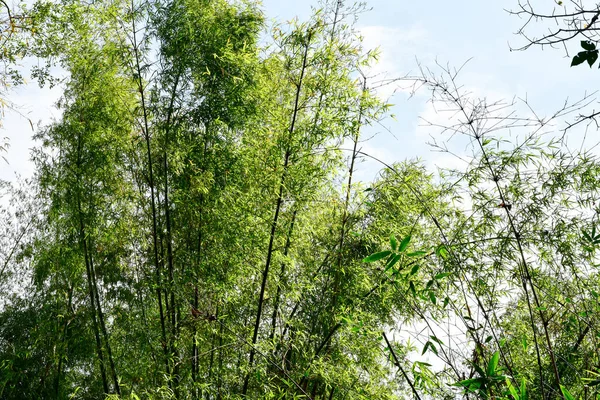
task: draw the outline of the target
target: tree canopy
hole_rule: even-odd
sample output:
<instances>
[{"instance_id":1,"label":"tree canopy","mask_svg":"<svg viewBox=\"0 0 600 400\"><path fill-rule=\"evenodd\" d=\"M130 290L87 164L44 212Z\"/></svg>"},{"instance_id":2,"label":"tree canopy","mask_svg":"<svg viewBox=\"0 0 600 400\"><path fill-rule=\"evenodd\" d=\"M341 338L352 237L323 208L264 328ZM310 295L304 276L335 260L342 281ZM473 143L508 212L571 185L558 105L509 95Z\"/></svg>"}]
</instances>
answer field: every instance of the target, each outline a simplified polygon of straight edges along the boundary
<instances>
[{"instance_id":1,"label":"tree canopy","mask_svg":"<svg viewBox=\"0 0 600 400\"><path fill-rule=\"evenodd\" d=\"M476 98L461 85L458 71L449 67L421 68L421 74L384 81L368 72L377 63L378 51L364 47L356 22L366 6L337 0L326 0L306 19L268 26L258 2L219 0L63 0L23 5L17 15L5 4L2 58L15 83L23 83L16 63L25 56L41 60L31 72L41 85L61 85L60 117L35 131L34 178L20 183L0 182L0 399L455 399L600 399L600 225L600 161L591 150L569 148L563 131L552 126L578 113L580 103L569 103L549 117L538 117L526 102ZM390 116L392 106L380 93L381 85L396 85L409 93L426 93L444 122L426 122L438 151L450 153L448 145L456 140L469 142L465 168L433 171L417 158L387 164L362 149L374 127ZM598 12L577 8L552 18L593 18L573 35L592 35ZM370 183L356 179L357 164L367 158L380 162L381 171ZM572 64L597 61L596 38L587 36ZM531 43L548 44L571 39L570 30L560 29ZM537 17L527 3L519 11ZM57 67L67 74L60 82L54 73Z\"/></svg>"}]
</instances>

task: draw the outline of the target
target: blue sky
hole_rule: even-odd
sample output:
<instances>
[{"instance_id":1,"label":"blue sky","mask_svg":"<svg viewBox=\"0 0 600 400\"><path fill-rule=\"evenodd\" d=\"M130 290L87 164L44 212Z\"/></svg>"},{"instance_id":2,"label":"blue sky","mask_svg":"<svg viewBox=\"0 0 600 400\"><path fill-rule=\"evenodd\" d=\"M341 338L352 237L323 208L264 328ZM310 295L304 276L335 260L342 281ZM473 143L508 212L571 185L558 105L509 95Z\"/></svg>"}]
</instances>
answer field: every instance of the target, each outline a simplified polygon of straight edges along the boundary
<instances>
[{"instance_id":1,"label":"blue sky","mask_svg":"<svg viewBox=\"0 0 600 400\"><path fill-rule=\"evenodd\" d=\"M509 43L515 47L525 42L514 34L523 22L505 11L516 7L518 0L458 0L452 1L430 0L396 1L388 0L370 0L366 4L373 9L363 15L358 24L365 39L365 47L381 47L382 55L377 72L387 71L387 76L394 77L416 72L416 57L425 66L435 67L435 61L457 67L471 58L458 80L479 96L495 99L519 97L527 97L531 105L541 114L550 113L560 107L567 98L574 100L600 86L600 71L583 66L569 68L570 61L561 50L533 48L523 52L510 52ZM408 158L421 157L429 166L452 164L448 157L433 153L427 144L430 132L420 125L419 117L431 118L432 110L424 93L409 100L404 91L392 98L396 121L390 120L386 122L393 135L380 128L371 128L370 133L377 133L376 137L363 145L363 150L372 153L388 162L398 161ZM11 146L7 155L9 166L0 160L0 178L11 179L16 172L26 177L32 175L33 169L28 157L32 132L28 120L10 111L6 111L0 136L9 138ZM59 91L41 90L33 83L10 91L7 96L32 122L45 124L60 114L52 105L60 95ZM306 20L317 1L264 0L263 5L267 18L286 21L296 16ZM360 164L360 178L370 179L379 168L371 163ZM552 7L552 0L537 0L540 7Z\"/></svg>"}]
</instances>

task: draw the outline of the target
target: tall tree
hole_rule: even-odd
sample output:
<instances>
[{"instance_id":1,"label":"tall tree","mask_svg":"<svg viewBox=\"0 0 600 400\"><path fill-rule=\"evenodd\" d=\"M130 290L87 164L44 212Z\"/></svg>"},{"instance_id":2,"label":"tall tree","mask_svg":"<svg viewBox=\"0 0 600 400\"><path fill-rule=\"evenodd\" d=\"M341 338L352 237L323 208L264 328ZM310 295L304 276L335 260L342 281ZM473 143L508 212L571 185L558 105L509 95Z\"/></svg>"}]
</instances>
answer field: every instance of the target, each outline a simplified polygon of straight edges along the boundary
<instances>
[{"instance_id":1,"label":"tall tree","mask_svg":"<svg viewBox=\"0 0 600 400\"><path fill-rule=\"evenodd\" d=\"M120 76L119 59L123 44L104 33L101 42L98 37L103 29L115 27L101 18L102 14L83 13L79 5L72 5L69 10L71 34L78 38L77 43L66 46L61 58L61 65L68 70L70 77L61 104L64 111L62 121L41 132L37 137L44 144L37 155L41 195L48 199L47 223L53 234L53 245L60 253L69 249L70 269L66 279L68 303L63 313L73 313L74 307L82 305L72 302L79 290L85 290L97 357L96 364L99 370L104 393L121 393L117 364L113 355L110 320L106 316L106 308L111 306L118 286L126 279L120 272L121 264L126 256L124 230L128 213L126 201L129 189L125 160L133 123L128 107L131 103L131 81ZM57 394L61 392L60 385L64 364L69 359L66 353L59 356L56 381ZM44 285L49 273L42 264L37 284ZM61 341L68 340L68 323L65 319ZM81 273L85 278L82 282L79 277Z\"/></svg>"}]
</instances>

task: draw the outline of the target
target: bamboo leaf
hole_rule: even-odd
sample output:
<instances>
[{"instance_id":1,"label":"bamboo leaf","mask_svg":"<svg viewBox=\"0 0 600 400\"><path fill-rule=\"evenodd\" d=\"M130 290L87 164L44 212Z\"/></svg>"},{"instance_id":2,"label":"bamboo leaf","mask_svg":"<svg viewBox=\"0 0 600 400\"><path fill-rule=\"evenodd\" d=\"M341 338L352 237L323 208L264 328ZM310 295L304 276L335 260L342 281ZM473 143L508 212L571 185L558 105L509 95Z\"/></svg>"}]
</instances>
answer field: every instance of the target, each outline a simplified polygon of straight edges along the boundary
<instances>
[{"instance_id":1,"label":"bamboo leaf","mask_svg":"<svg viewBox=\"0 0 600 400\"><path fill-rule=\"evenodd\" d=\"M576 400L574 396L570 393L568 389L562 385L560 385L560 388L565 400Z\"/></svg>"},{"instance_id":2,"label":"bamboo leaf","mask_svg":"<svg viewBox=\"0 0 600 400\"><path fill-rule=\"evenodd\" d=\"M398 250L400 252L404 252L408 246L409 242L410 244L411 236L409 235L404 238L403 239L400 244Z\"/></svg>"},{"instance_id":3,"label":"bamboo leaf","mask_svg":"<svg viewBox=\"0 0 600 400\"><path fill-rule=\"evenodd\" d=\"M378 261L388 256L393 253L390 251L380 251L382 252L375 253L363 259L363 262L367 263L371 263L377 261Z\"/></svg>"},{"instance_id":4,"label":"bamboo leaf","mask_svg":"<svg viewBox=\"0 0 600 400\"><path fill-rule=\"evenodd\" d=\"M390 244L393 251L395 251L397 250L398 242L395 236L393 235L391 235L390 238Z\"/></svg>"},{"instance_id":5,"label":"bamboo leaf","mask_svg":"<svg viewBox=\"0 0 600 400\"><path fill-rule=\"evenodd\" d=\"M491 358L488 364L487 371L487 376L492 376L496 375L496 371L499 361L500 354L499 351L496 351Z\"/></svg>"}]
</instances>

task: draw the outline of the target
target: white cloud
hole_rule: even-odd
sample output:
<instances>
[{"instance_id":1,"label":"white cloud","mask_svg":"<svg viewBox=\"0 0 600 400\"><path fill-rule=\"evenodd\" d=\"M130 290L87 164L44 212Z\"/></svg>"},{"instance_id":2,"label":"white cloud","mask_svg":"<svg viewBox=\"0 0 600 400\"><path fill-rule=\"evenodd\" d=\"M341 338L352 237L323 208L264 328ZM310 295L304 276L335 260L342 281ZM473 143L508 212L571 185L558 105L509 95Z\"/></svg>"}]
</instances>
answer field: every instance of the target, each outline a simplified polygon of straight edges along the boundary
<instances>
[{"instance_id":1,"label":"white cloud","mask_svg":"<svg viewBox=\"0 0 600 400\"><path fill-rule=\"evenodd\" d=\"M396 28L378 25L364 26L359 29L363 40L363 45L365 50L370 50L379 49L379 56L377 61L365 72L367 76L371 77L374 82L397 78L404 76L409 72L409 66L414 65L415 56L419 54L419 57L426 54L420 54L416 45L418 43L421 49L427 42L428 33L421 25L417 24L407 29ZM377 89L377 93L381 98L386 99L390 97L396 92L402 90L404 85L392 84Z\"/></svg>"},{"instance_id":2,"label":"white cloud","mask_svg":"<svg viewBox=\"0 0 600 400\"><path fill-rule=\"evenodd\" d=\"M379 46L384 46L391 49L394 45L410 43L411 44L417 41L421 41L427 39L427 31L420 25L416 24L408 29L403 29L379 25L373 25L361 27L360 31L363 37L363 45L367 48L373 48Z\"/></svg>"},{"instance_id":3,"label":"white cloud","mask_svg":"<svg viewBox=\"0 0 600 400\"><path fill-rule=\"evenodd\" d=\"M57 101L61 93L61 89L57 88L51 90L46 88L39 88L34 82L5 94L15 110L8 109L4 110L4 115L0 129L0 138L8 138L9 147L4 155L9 165L0 159L0 179L11 181L15 180L15 175L19 175L25 178L33 176L34 167L30 159L30 149L34 146L32 125L37 130L39 125L48 124L55 116L59 114L54 105Z\"/></svg>"}]
</instances>

